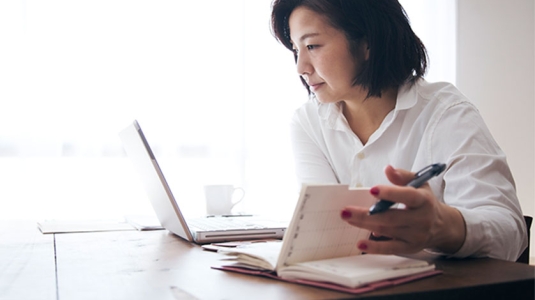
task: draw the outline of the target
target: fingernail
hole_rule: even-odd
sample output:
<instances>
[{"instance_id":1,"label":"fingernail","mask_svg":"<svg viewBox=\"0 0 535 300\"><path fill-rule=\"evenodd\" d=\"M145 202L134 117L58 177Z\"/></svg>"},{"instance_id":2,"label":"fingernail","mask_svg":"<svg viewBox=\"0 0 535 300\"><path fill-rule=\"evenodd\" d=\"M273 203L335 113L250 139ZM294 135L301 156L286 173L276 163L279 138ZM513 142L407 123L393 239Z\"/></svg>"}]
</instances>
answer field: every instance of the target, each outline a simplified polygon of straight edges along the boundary
<instances>
[{"instance_id":1,"label":"fingernail","mask_svg":"<svg viewBox=\"0 0 535 300\"><path fill-rule=\"evenodd\" d=\"M350 212L346 210L342 210L341 215L341 216L343 219L347 219L351 217L352 216L351 212Z\"/></svg>"},{"instance_id":2,"label":"fingernail","mask_svg":"<svg viewBox=\"0 0 535 300\"><path fill-rule=\"evenodd\" d=\"M370 193L373 195L377 196L379 193L379 188L377 187L373 187L370 189Z\"/></svg>"},{"instance_id":3,"label":"fingernail","mask_svg":"<svg viewBox=\"0 0 535 300\"><path fill-rule=\"evenodd\" d=\"M368 248L366 244L362 243L358 245L359 250L363 250L361 251L367 250L367 248Z\"/></svg>"}]
</instances>

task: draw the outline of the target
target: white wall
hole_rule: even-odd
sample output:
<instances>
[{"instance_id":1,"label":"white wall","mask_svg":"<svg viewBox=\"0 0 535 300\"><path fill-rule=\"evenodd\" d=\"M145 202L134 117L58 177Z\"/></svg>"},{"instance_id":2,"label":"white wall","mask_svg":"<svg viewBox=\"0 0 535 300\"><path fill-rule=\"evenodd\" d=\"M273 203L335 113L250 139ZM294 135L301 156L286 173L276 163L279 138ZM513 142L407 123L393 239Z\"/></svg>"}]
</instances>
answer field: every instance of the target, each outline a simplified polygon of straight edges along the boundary
<instances>
[{"instance_id":1,"label":"white wall","mask_svg":"<svg viewBox=\"0 0 535 300\"><path fill-rule=\"evenodd\" d=\"M533 0L458 0L457 86L477 105L495 138L506 154L517 185L517 190L524 214L535 216L535 122L535 71L535 40L534 19L535 9ZM531 244L531 257L535 250L533 238Z\"/></svg>"}]
</instances>

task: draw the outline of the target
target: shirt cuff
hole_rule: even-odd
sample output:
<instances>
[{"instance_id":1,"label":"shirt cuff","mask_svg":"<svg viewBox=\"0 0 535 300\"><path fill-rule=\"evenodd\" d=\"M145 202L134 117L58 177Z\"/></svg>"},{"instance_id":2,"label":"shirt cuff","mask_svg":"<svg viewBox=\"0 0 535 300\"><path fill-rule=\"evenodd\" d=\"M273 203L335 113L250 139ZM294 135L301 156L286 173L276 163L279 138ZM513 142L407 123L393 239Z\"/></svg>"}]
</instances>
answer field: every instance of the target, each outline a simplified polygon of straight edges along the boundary
<instances>
[{"instance_id":1,"label":"shirt cuff","mask_svg":"<svg viewBox=\"0 0 535 300\"><path fill-rule=\"evenodd\" d=\"M486 249L488 249L489 243L488 224L484 217L479 213L472 210L460 207L457 207L463 217L466 228L466 235L462 247L455 253L447 256L458 258L473 257L483 257Z\"/></svg>"}]
</instances>

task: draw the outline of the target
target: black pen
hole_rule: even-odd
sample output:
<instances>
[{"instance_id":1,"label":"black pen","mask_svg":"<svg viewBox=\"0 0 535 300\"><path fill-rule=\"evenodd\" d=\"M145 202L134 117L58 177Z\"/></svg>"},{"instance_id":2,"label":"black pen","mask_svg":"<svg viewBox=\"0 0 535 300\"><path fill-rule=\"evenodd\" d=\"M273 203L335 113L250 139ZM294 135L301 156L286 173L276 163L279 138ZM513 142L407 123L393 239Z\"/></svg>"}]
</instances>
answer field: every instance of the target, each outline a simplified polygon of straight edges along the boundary
<instances>
[{"instance_id":1,"label":"black pen","mask_svg":"<svg viewBox=\"0 0 535 300\"><path fill-rule=\"evenodd\" d=\"M446 165L441 163L437 163L428 166L419 171L415 174L415 178L406 185L411 187L418 188L430 179L438 175L444 171ZM371 207L369 211L369 216L377 213L383 212L389 209L395 203L391 201L382 199Z\"/></svg>"}]
</instances>

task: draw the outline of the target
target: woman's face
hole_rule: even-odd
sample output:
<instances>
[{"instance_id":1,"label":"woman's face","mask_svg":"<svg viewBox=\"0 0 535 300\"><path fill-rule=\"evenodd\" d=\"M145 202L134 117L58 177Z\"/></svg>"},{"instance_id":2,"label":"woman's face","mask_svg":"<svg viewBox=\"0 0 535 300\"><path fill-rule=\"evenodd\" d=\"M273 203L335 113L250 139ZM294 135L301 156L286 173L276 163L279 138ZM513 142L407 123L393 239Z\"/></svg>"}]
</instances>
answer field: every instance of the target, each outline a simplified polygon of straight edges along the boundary
<instances>
[{"instance_id":1,"label":"woman's face","mask_svg":"<svg viewBox=\"0 0 535 300\"><path fill-rule=\"evenodd\" d=\"M359 86L353 86L352 82L360 68L361 63L367 58L367 52L365 44L360 47L357 56L350 52L347 38L343 32L331 26L324 16L302 6L301 6L294 9L289 18L290 38L297 55L297 72L303 77L318 100L324 103L333 103L355 99L362 99L368 94Z\"/></svg>"}]
</instances>

